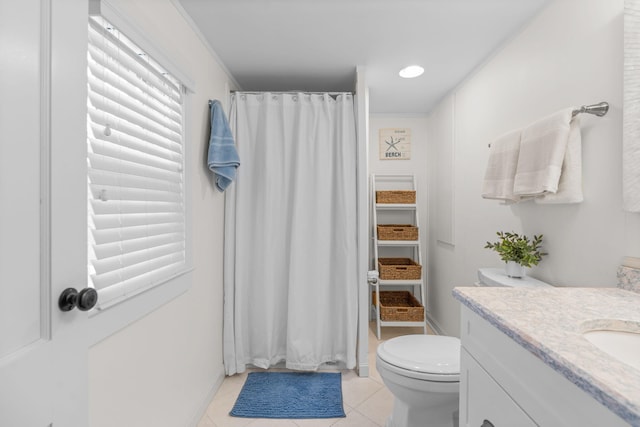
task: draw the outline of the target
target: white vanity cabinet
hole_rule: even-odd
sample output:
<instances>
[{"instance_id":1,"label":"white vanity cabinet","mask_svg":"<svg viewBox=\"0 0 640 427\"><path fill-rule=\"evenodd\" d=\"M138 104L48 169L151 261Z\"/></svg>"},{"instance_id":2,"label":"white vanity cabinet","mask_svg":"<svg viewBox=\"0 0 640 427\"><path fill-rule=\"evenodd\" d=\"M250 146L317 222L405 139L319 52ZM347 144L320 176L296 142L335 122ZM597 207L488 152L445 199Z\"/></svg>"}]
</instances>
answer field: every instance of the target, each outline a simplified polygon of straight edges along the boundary
<instances>
[{"instance_id":1,"label":"white vanity cabinet","mask_svg":"<svg viewBox=\"0 0 640 427\"><path fill-rule=\"evenodd\" d=\"M547 427L605 426L609 427L628 426L624 421L540 359L467 307L462 304L461 338L462 342L459 427L516 427L539 426Z\"/></svg>"},{"instance_id":2,"label":"white vanity cabinet","mask_svg":"<svg viewBox=\"0 0 640 427\"><path fill-rule=\"evenodd\" d=\"M460 403L465 407L461 412L461 419L467 422L461 425L484 427L501 426L536 427L536 425L530 418L493 379L464 348L461 352L461 383L464 384L462 390L466 390L466 398Z\"/></svg>"}]
</instances>

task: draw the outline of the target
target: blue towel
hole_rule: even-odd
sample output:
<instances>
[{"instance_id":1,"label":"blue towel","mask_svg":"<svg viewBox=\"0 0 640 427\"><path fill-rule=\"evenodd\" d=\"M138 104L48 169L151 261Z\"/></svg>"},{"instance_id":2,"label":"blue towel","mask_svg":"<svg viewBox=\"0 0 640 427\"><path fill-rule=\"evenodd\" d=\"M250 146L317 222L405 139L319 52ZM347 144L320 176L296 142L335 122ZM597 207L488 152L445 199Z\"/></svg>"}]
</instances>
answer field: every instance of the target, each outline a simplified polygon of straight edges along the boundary
<instances>
[{"instance_id":1,"label":"blue towel","mask_svg":"<svg viewBox=\"0 0 640 427\"><path fill-rule=\"evenodd\" d=\"M232 134L221 104L218 100L210 101L211 129L208 153L208 167L216 175L216 185L219 191L224 191L231 183L235 179L236 171L240 164L240 160L236 150Z\"/></svg>"}]
</instances>

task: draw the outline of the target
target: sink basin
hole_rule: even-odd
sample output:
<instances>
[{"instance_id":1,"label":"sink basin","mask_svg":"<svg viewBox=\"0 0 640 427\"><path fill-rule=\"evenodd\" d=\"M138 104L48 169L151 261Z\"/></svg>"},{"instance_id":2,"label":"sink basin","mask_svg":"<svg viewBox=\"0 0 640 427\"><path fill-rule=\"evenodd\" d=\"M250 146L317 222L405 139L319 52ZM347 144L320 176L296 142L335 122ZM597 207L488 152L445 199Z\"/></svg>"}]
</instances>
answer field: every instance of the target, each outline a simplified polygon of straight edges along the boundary
<instances>
[{"instance_id":1,"label":"sink basin","mask_svg":"<svg viewBox=\"0 0 640 427\"><path fill-rule=\"evenodd\" d=\"M618 360L640 371L640 324L633 322L617 322L615 330L587 330L583 332L584 338L601 350Z\"/></svg>"}]
</instances>

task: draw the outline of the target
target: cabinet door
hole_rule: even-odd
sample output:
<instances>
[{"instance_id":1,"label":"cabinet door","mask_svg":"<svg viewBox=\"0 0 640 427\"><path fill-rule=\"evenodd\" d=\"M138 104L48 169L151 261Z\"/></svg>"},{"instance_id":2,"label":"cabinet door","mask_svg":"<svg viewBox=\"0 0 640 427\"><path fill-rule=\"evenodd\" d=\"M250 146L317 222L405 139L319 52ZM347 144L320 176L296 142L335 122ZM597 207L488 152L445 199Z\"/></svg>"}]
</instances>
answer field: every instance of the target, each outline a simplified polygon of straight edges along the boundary
<instances>
[{"instance_id":1,"label":"cabinet door","mask_svg":"<svg viewBox=\"0 0 640 427\"><path fill-rule=\"evenodd\" d=\"M461 354L461 372L460 425L468 427L530 427L538 426L511 398L475 360L463 348Z\"/></svg>"}]
</instances>

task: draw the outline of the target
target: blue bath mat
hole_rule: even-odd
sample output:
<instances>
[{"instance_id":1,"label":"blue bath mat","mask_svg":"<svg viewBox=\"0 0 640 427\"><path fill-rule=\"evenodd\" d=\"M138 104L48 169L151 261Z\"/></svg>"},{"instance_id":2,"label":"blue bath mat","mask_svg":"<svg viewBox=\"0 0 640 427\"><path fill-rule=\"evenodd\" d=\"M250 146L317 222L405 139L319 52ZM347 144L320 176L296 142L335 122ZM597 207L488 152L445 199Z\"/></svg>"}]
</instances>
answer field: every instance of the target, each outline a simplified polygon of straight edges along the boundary
<instances>
[{"instance_id":1,"label":"blue bath mat","mask_svg":"<svg viewBox=\"0 0 640 427\"><path fill-rule=\"evenodd\" d=\"M253 418L277 418L281 419L330 418L345 417L342 400L341 373L309 373L287 372L254 372L249 374L246 381L230 414L231 416Z\"/></svg>"}]
</instances>

